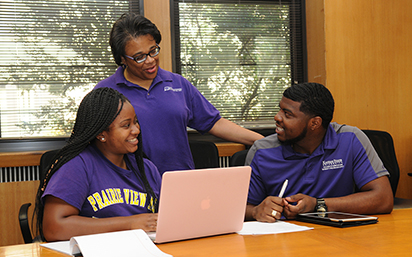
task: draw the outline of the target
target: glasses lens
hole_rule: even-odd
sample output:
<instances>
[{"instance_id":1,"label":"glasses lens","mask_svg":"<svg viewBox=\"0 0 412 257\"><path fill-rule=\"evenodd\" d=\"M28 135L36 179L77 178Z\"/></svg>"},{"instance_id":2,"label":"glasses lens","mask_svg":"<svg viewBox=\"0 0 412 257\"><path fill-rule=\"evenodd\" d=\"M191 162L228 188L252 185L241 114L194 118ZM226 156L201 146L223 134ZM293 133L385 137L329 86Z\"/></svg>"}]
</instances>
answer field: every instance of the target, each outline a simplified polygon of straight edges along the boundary
<instances>
[{"instance_id":1,"label":"glasses lens","mask_svg":"<svg viewBox=\"0 0 412 257\"><path fill-rule=\"evenodd\" d=\"M137 63L141 63L145 61L147 59L147 55L141 55L134 58L134 59Z\"/></svg>"},{"instance_id":2,"label":"glasses lens","mask_svg":"<svg viewBox=\"0 0 412 257\"><path fill-rule=\"evenodd\" d=\"M160 51L160 47L156 47L156 48L152 50L149 54L151 57L154 57L158 55Z\"/></svg>"},{"instance_id":3,"label":"glasses lens","mask_svg":"<svg viewBox=\"0 0 412 257\"><path fill-rule=\"evenodd\" d=\"M145 61L146 60L148 55L151 57L154 57L158 55L160 51L160 47L158 45L157 47L149 52L149 54L140 55L134 58L134 59L137 63L141 63Z\"/></svg>"}]
</instances>

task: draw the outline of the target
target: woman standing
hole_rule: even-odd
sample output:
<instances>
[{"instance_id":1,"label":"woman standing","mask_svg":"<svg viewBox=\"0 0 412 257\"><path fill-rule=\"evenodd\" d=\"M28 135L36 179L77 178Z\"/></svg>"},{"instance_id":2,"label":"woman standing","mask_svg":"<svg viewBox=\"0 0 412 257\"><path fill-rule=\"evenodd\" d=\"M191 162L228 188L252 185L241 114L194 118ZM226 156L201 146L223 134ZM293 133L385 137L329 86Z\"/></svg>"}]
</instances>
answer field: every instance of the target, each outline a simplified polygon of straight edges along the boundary
<instances>
[{"instance_id":1,"label":"woman standing","mask_svg":"<svg viewBox=\"0 0 412 257\"><path fill-rule=\"evenodd\" d=\"M219 111L187 80L181 76L164 70L159 67L159 59L161 35L156 26L143 16L132 14L124 14L115 23L110 34L110 45L115 62L119 67L113 75L97 84L95 88L108 87L114 88L129 98L136 111L137 116L142 126L142 131L145 136L143 143L143 150L158 168L161 174L168 170L194 169L194 165L188 141L187 127L192 128L203 134L207 132L223 139L250 145L256 140L263 138L260 134L243 128L228 120L221 117Z\"/></svg>"}]
</instances>

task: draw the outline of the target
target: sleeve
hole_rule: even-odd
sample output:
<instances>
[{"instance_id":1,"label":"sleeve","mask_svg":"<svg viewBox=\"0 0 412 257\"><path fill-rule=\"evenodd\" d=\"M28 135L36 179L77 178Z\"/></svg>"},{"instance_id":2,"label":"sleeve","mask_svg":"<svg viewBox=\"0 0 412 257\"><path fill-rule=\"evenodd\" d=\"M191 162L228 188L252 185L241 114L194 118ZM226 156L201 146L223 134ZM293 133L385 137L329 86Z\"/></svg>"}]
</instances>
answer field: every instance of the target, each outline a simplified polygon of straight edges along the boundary
<instances>
[{"instance_id":1,"label":"sleeve","mask_svg":"<svg viewBox=\"0 0 412 257\"><path fill-rule=\"evenodd\" d=\"M252 170L249 188L248 200L246 201L251 204L256 205L260 204L266 197L267 196L262 178L261 178L258 161L258 156L255 156L250 166L251 166Z\"/></svg>"},{"instance_id":2,"label":"sleeve","mask_svg":"<svg viewBox=\"0 0 412 257\"><path fill-rule=\"evenodd\" d=\"M369 160L365 150L359 140L355 137L353 137L352 150L354 154L353 169L353 175L355 183L358 188L362 187L369 182L377 178L378 178L378 176L375 172Z\"/></svg>"},{"instance_id":3,"label":"sleeve","mask_svg":"<svg viewBox=\"0 0 412 257\"><path fill-rule=\"evenodd\" d=\"M257 150L256 141L251 147L248 152L245 160L245 164L246 166L250 166Z\"/></svg>"},{"instance_id":4,"label":"sleeve","mask_svg":"<svg viewBox=\"0 0 412 257\"><path fill-rule=\"evenodd\" d=\"M263 149L272 148L280 146L280 143L277 138L277 134L276 133L271 135L265 137L265 138L255 141L251 148L250 148L246 157L245 164L247 166L249 166L251 163L256 153L259 149Z\"/></svg>"},{"instance_id":5,"label":"sleeve","mask_svg":"<svg viewBox=\"0 0 412 257\"><path fill-rule=\"evenodd\" d=\"M197 130L202 134L208 132L221 117L219 111L202 95L200 91L187 80L182 77L186 86L188 95L188 106L190 110L190 116L188 124L189 127Z\"/></svg>"},{"instance_id":6,"label":"sleeve","mask_svg":"<svg viewBox=\"0 0 412 257\"><path fill-rule=\"evenodd\" d=\"M46 195L51 195L60 199L71 205L76 208L80 211L87 197L89 185L88 181L89 181L84 163L81 158L77 156L62 166L51 178L48 184L42 197L43 200Z\"/></svg>"},{"instance_id":7,"label":"sleeve","mask_svg":"<svg viewBox=\"0 0 412 257\"><path fill-rule=\"evenodd\" d=\"M387 175L389 175L389 173L374 148L369 139L362 130L356 127L345 125L343 125L339 127L338 133L347 132L351 132L355 134L357 138L360 142L365 150L369 160L375 172L379 177Z\"/></svg>"}]
</instances>

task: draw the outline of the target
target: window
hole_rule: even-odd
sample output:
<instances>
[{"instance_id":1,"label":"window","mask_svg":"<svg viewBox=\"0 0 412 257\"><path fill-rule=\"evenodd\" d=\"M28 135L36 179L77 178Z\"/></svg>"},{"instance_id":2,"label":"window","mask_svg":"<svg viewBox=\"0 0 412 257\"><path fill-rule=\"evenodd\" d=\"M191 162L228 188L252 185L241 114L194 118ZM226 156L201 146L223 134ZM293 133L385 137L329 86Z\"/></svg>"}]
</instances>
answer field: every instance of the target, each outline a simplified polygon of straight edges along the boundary
<instances>
[{"instance_id":1,"label":"window","mask_svg":"<svg viewBox=\"0 0 412 257\"><path fill-rule=\"evenodd\" d=\"M174 57L174 69L189 80L221 112L222 116L240 124L250 127L269 123L273 125L273 118L278 109L278 104L285 88L294 83L306 81L305 52L304 7L304 1L296 0L245 1L241 0L173 0L172 20L175 39L175 52L181 54Z\"/></svg>"},{"instance_id":2,"label":"window","mask_svg":"<svg viewBox=\"0 0 412 257\"><path fill-rule=\"evenodd\" d=\"M66 136L70 133L79 103L82 98L98 81L113 74L117 67L113 60L108 43L110 30L114 22L125 12L139 12L139 1L117 0L98 0L94 1L82 0L2 0L0 7L0 138Z\"/></svg>"}]
</instances>

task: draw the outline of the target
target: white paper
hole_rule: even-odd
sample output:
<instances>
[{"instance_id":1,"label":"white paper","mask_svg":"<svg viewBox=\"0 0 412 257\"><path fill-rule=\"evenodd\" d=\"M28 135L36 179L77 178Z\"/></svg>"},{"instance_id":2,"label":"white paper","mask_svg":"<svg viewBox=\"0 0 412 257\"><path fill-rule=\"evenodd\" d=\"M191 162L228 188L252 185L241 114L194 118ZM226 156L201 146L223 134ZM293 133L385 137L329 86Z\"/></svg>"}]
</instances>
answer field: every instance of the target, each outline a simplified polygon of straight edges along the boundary
<instances>
[{"instance_id":1,"label":"white paper","mask_svg":"<svg viewBox=\"0 0 412 257\"><path fill-rule=\"evenodd\" d=\"M130 230L117 232L105 233L81 236L74 237L67 241L51 243L41 244L42 246L65 253L70 255L80 253L85 257L102 257L125 256L130 257L137 256L171 257L171 255L162 252L152 241L143 230L138 229L136 230Z\"/></svg>"},{"instance_id":2,"label":"white paper","mask_svg":"<svg viewBox=\"0 0 412 257\"><path fill-rule=\"evenodd\" d=\"M271 234L285 233L303 231L313 229L312 227L301 226L287 222L281 221L277 221L273 223L260 222L256 221L244 222L242 231L236 232L241 235L250 235Z\"/></svg>"},{"instance_id":3,"label":"white paper","mask_svg":"<svg viewBox=\"0 0 412 257\"><path fill-rule=\"evenodd\" d=\"M40 244L41 246L54 250L70 255L72 255L70 249L70 242L68 241L57 241L59 242L44 243Z\"/></svg>"}]
</instances>

